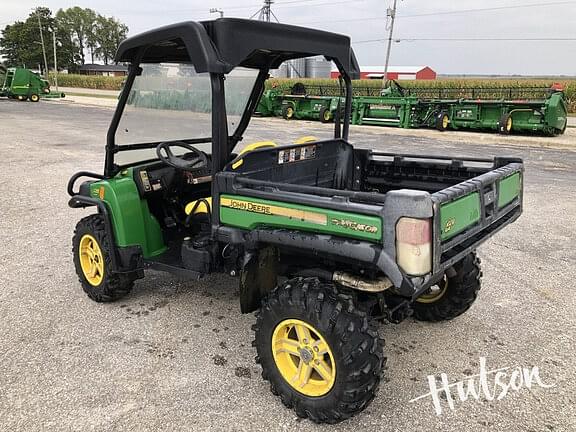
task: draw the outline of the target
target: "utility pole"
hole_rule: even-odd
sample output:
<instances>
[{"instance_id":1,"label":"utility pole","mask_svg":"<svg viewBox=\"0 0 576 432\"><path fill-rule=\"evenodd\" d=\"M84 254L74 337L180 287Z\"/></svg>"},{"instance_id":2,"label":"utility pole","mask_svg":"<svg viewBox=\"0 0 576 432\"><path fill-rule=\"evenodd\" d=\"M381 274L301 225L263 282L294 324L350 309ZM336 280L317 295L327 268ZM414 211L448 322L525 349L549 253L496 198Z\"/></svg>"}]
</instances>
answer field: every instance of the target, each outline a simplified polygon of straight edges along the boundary
<instances>
[{"instance_id":1,"label":"utility pole","mask_svg":"<svg viewBox=\"0 0 576 432\"><path fill-rule=\"evenodd\" d=\"M40 18L40 14L38 9L36 9L36 13L38 18L38 22L39 28L42 47L45 70L45 78L48 79L48 66L46 53L43 35L42 27Z\"/></svg>"},{"instance_id":2,"label":"utility pole","mask_svg":"<svg viewBox=\"0 0 576 432\"><path fill-rule=\"evenodd\" d=\"M389 31L389 35L388 39L386 56L384 72L382 86L383 89L386 85L389 62L390 53L393 34L394 23L395 19L396 12L397 0L394 0L392 8L387 8L387 17L391 17L391 21Z\"/></svg>"},{"instance_id":3,"label":"utility pole","mask_svg":"<svg viewBox=\"0 0 576 432\"><path fill-rule=\"evenodd\" d=\"M56 29L54 28L52 33L53 37L53 41L54 67L54 76L56 92L58 93L59 92L58 87L58 80L57 76L58 72L57 67L57 56L56 43L56 39L55 32L56 34Z\"/></svg>"}]
</instances>

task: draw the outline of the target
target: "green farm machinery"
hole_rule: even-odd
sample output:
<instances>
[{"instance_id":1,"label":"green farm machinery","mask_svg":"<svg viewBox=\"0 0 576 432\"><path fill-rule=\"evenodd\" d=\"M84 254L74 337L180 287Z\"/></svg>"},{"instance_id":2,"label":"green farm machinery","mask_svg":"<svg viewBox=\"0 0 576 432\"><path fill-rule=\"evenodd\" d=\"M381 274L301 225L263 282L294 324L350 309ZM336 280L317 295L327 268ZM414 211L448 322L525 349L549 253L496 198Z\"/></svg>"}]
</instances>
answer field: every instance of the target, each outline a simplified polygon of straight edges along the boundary
<instances>
[{"instance_id":1,"label":"green farm machinery","mask_svg":"<svg viewBox=\"0 0 576 432\"><path fill-rule=\"evenodd\" d=\"M59 93L51 92L49 82L30 70L25 68L8 68L5 74L2 87L0 89L0 96L4 96L13 99L24 101L29 100L33 102L38 102L41 97L50 97L48 98L64 97L64 93Z\"/></svg>"},{"instance_id":2,"label":"green farm machinery","mask_svg":"<svg viewBox=\"0 0 576 432\"><path fill-rule=\"evenodd\" d=\"M339 96L320 96L303 94L299 94L298 87L292 89L291 94L287 95L283 94L281 90L277 89L266 90L259 102L256 112L263 116L281 116L287 120L295 119L306 120L319 120L324 123L331 122L341 100ZM301 86L305 90L305 86Z\"/></svg>"},{"instance_id":3,"label":"green farm machinery","mask_svg":"<svg viewBox=\"0 0 576 432\"><path fill-rule=\"evenodd\" d=\"M540 87L509 89L472 88L468 89L432 89L404 88L393 80L378 94L373 94L375 89L356 89L352 102L351 123L357 125L373 125L394 126L404 128L435 128L441 131L448 130L493 130L502 134L517 133L539 133L547 135L558 135L564 133L567 123L567 107L562 88L555 85L550 88ZM331 121L342 103L338 88L334 87L306 87L302 83L298 87L301 94L283 94L277 89L264 94L259 107L268 107L259 111L262 115L281 115L288 120L292 118L311 120ZM533 94L535 98L525 99L518 95Z\"/></svg>"}]
</instances>

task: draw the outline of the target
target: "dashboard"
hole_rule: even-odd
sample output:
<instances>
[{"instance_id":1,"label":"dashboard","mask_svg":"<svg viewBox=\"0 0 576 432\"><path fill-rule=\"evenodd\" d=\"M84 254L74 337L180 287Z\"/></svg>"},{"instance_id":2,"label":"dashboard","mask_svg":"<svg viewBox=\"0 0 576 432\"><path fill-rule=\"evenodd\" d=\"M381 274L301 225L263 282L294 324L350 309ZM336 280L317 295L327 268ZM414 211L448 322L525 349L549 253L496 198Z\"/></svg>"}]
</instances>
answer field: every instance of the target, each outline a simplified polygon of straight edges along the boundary
<instances>
[{"instance_id":1,"label":"dashboard","mask_svg":"<svg viewBox=\"0 0 576 432\"><path fill-rule=\"evenodd\" d=\"M191 172L176 169L161 162L154 162L147 165L144 165L134 168L134 179L141 197L147 197L157 194L163 194L176 193L186 188L187 185L198 185L211 182L212 179L210 167L200 167Z\"/></svg>"}]
</instances>

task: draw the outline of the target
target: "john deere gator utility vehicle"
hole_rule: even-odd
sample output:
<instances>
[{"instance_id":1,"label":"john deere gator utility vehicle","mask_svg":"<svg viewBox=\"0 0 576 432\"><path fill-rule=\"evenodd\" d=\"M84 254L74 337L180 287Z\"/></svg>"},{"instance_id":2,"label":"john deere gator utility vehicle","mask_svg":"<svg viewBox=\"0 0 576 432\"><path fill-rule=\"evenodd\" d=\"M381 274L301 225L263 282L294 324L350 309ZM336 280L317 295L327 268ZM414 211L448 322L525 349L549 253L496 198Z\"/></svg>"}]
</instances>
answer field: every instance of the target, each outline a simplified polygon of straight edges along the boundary
<instances>
[{"instance_id":1,"label":"john deere gator utility vehicle","mask_svg":"<svg viewBox=\"0 0 576 432\"><path fill-rule=\"evenodd\" d=\"M507 158L485 159L384 153L354 148L348 141L351 106L351 78L358 74L358 67L347 36L292 26L227 18L203 22L186 22L164 27L125 40L120 46L115 60L130 64L129 73L108 132L104 173L79 172L71 177L68 188L72 208L94 207L97 212L79 221L73 239L73 259L82 287L90 298L101 303L126 296L146 269L165 270L193 280L218 271L238 278L241 312L256 312L254 343L264 379L270 381L271 391L300 416L319 422L339 422L364 409L376 395L384 368L383 340L378 337L377 320L397 323L410 316L427 321L449 320L465 312L478 296L481 272L475 250L479 245L522 214L522 160ZM341 118L335 118L333 139L291 145L281 135L276 142L254 143L237 150L261 95L270 69L278 68L284 61L323 54L340 69L344 96ZM92 178L76 186L81 177Z\"/></svg>"}]
</instances>

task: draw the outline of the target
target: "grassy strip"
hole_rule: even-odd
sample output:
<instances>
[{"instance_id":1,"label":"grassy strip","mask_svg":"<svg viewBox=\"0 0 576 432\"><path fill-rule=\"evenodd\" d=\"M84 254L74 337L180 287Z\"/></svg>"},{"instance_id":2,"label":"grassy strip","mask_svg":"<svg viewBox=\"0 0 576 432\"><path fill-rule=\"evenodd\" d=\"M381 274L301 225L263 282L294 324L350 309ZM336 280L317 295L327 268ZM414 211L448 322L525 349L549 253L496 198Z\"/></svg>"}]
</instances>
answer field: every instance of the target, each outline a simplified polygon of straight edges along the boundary
<instances>
[{"instance_id":1,"label":"grassy strip","mask_svg":"<svg viewBox=\"0 0 576 432\"><path fill-rule=\"evenodd\" d=\"M118 96L99 94L88 93L76 92L66 92L65 94L68 96L73 96L90 97L95 98L114 99L118 99Z\"/></svg>"}]
</instances>

